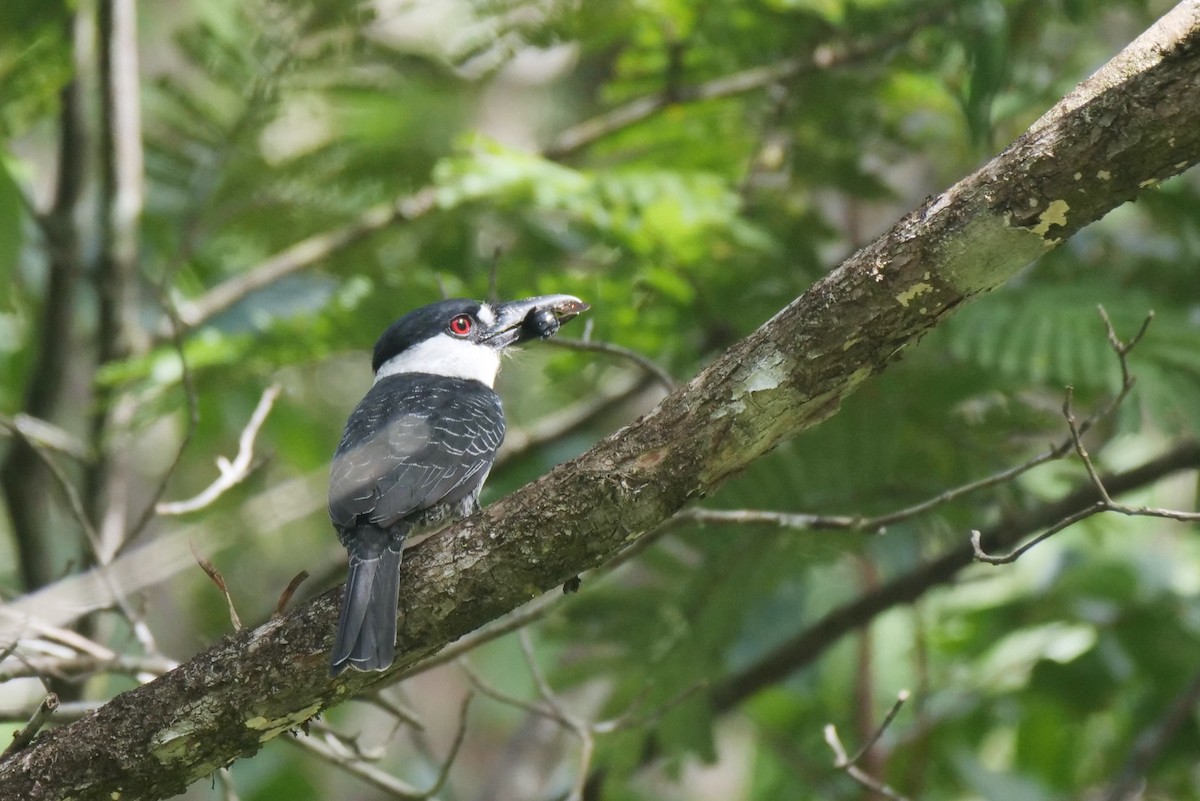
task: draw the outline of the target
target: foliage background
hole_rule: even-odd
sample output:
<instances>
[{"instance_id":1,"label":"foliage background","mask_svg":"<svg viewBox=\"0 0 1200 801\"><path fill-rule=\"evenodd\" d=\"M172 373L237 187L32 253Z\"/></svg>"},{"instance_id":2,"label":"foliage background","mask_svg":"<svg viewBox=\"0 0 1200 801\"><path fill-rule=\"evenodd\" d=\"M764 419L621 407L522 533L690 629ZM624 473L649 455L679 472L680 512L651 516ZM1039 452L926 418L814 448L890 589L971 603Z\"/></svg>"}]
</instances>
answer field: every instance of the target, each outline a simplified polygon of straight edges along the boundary
<instances>
[{"instance_id":1,"label":"foliage background","mask_svg":"<svg viewBox=\"0 0 1200 801\"><path fill-rule=\"evenodd\" d=\"M9 420L22 410L47 346L67 355L66 379L47 416L107 462L68 463L81 487L125 471L130 510L147 505L188 431L187 382L193 384L198 421L164 494L184 499L212 482L214 456L229 453L266 385L285 388L256 445L264 464L214 506L188 518L152 520L147 539L192 524L192 541L222 572L243 621L263 621L294 574L311 571L301 597L339 581L343 556L324 517L322 475L347 413L369 383L367 349L396 315L444 294L486 296L493 273L502 296L568 291L589 300L588 336L636 350L683 380L903 213L973 169L1166 10L1166 3L1008 0L917 2L819 0L528 2L163 2L138 7L144 189L126 349L112 354L101 309L106 195L97 136L79 139L85 184L69 219L78 235L77 289L65 297L50 290L56 230L43 224L55 194L63 91L89 50L92 4L9 0L0 29L0 271L0 408ZM682 527L617 571L593 578L531 628L539 662L572 710L599 721L633 707L647 723L598 739L590 791L604 798L863 798L865 791L833 768L821 727L833 721L849 744L864 741L902 687L914 695L868 759L869 770L908 796L930 799L1103 797L1137 747L1194 679L1200 643L1200 572L1194 527L1154 519L1092 518L1005 567L975 566L956 583L881 616L804 668L733 709L714 709L699 688L718 684L827 612L965 540L968 531L1061 495L1084 477L1081 465L1065 460L889 528L885 536L738 526ZM905 360L863 387L836 416L770 455L705 503L714 508L878 515L1023 461L1066 433L1059 409L1066 384L1087 409L1114 393L1120 375L1094 307L1101 303L1126 337L1152 308L1156 321L1130 360L1138 381L1131 396L1088 444L1101 466L1127 469L1200 431L1200 185L1190 173L1108 216L927 338ZM543 346L508 362L500 381L513 432L534 431L563 408L596 407L582 424L512 458L492 475L484 500L498 498L651 406L662 390L628 359ZM563 728L496 700L477 699L443 798L559 798L581 771L577 741ZM450 665L385 691L416 709L427 728L415 734L369 704L346 703L326 721L378 753L377 767L427 785L454 735L467 677ZM372 229L198 323L182 340L183 373L162 296L188 321L212 288L251 273L296 242L358 224L415 192L432 207ZM229 630L229 615L213 583L193 567L138 600L164 653L182 660ZM231 772L240 799L386 797L307 753L277 742ZM1149 771L1146 797L1200 798L1195 762L1200 736L1194 704ZM50 551L34 571L45 584L91 559L62 496L51 492L40 531ZM488 682L519 698L536 698L535 680L511 635L481 648L470 659ZM280 527L240 514L243 504L298 476L312 481L302 519ZM35 588L21 567L27 541L10 525L0 537L0 590L8 599ZM1144 488L1131 502L1194 508L1194 473ZM86 631L119 651L139 648L123 617L99 613ZM93 74L77 71L84 115L93 132L106 101ZM716 97L722 79L792 63L774 79ZM6 709L36 703L41 685L18 679L0 686ZM49 308L66 303L69 338L46 342L39 327ZM81 699L104 699L135 680L107 675L76 688ZM653 108L636 123L603 125L602 112L651 99ZM650 739L660 756L653 769L634 772ZM189 799L221 798L223 785L192 787Z\"/></svg>"}]
</instances>

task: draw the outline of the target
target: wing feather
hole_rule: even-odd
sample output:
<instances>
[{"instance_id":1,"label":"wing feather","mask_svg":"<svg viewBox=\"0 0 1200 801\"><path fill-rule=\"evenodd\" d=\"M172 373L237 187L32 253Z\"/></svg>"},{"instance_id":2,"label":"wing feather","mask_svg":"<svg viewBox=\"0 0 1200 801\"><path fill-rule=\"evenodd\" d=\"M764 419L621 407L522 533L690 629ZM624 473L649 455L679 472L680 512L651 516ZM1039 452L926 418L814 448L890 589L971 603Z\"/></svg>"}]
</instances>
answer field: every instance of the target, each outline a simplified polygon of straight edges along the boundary
<instances>
[{"instance_id":1,"label":"wing feather","mask_svg":"<svg viewBox=\"0 0 1200 801\"><path fill-rule=\"evenodd\" d=\"M333 523L342 529L367 522L386 528L411 514L444 502L458 502L477 492L490 469L504 434L504 418L498 395L479 382L444 377L424 376L418 382L402 374L381 379L352 412L332 463L328 506Z\"/></svg>"}]
</instances>

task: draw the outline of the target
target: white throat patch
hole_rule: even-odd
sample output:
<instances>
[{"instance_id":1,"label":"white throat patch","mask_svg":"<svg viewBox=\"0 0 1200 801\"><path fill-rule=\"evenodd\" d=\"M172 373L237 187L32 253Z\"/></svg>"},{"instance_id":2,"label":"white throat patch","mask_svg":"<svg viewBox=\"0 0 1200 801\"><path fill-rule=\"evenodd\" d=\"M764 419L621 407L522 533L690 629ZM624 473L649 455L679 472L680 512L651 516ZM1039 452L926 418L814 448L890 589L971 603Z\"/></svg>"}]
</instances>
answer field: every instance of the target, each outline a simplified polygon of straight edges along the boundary
<instances>
[{"instance_id":1,"label":"white throat patch","mask_svg":"<svg viewBox=\"0 0 1200 801\"><path fill-rule=\"evenodd\" d=\"M492 388L500 363L500 353L491 347L456 338L448 334L441 333L385 361L376 373L375 382L389 376L404 373L425 373L450 377L476 380Z\"/></svg>"}]
</instances>

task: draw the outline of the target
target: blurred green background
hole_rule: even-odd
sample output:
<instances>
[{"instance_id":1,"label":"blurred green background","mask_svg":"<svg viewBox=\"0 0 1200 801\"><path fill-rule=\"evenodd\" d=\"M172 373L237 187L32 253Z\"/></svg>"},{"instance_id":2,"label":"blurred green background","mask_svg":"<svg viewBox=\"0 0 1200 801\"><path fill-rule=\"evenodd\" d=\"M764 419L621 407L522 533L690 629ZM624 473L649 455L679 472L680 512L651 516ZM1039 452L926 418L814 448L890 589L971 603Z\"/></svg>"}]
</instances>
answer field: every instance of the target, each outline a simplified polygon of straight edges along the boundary
<instances>
[{"instance_id":1,"label":"blurred green background","mask_svg":"<svg viewBox=\"0 0 1200 801\"><path fill-rule=\"evenodd\" d=\"M479 0L166 0L137 6L143 204L131 228L136 249L122 304L126 342L114 350L104 314L107 203L101 79L94 70L98 13L93 1L5 0L0 44L0 410L9 422L24 410L48 350L63 358L62 380L43 413L92 456L56 456L101 529L119 483L129 529L187 439L163 497L187 499L211 483L268 385L284 388L256 443L257 470L212 506L190 516L153 518L139 543L182 532L222 573L243 622L264 621L293 575L308 569L299 599L341 582L344 557L324 514L324 471L347 414L370 383L369 347L400 313L447 295L512 297L566 291L594 306L563 334L633 348L682 382L906 212L978 167L1169 8L1166 2L1071 0L745 0ZM1188 689L1200 670L1200 546L1195 525L1113 515L1090 518L1005 567L974 566L818 651L741 703L722 705L712 691L823 616L967 542L968 534L1062 496L1087 478L1077 459L1064 459L873 534L738 526L680 527L619 569L593 576L528 629L538 662L568 708L589 721L631 715L623 730L596 735L589 799L876 799L833 766L822 728L833 722L852 753L870 735L902 687L913 695L862 767L911 799L1108 798L1148 732L1181 715L1146 769L1145 799L1200 799L1200 720ZM1022 462L1067 435L1059 407L1070 384L1081 415L1101 405L1121 384L1096 304L1128 339L1152 309L1157 318L1129 360L1137 381L1129 398L1087 440L1101 469L1128 470L1200 433L1200 184L1193 170L1122 207L947 323L850 399L839 414L770 454L704 502L708 507L869 516L888 512ZM627 358L538 345L507 362L499 380L514 446L485 488L484 503L502 496L652 407L663 388ZM565 727L482 696L472 703L463 747L439 799L563 799L581 771L579 740ZM422 788L431 784L454 735L468 678L452 664L383 691L419 714L423 732L357 700L331 711L323 722L357 740L377 767ZM0 596L9 601L85 566L93 558L58 486L47 481L35 513L38 556L12 521L27 498L6 489L0 532ZM382 799L388 794L280 738L221 780L192 786L186 799ZM134 598L165 655L183 661L231 629L224 599L190 557ZM535 702L539 692L514 634L472 653L474 670L502 691ZM65 87L75 86L83 134L72 140L82 187L66 215L45 214L62 194ZM1185 471L1141 488L1126 501L1194 510L1197 476ZM90 615L87 633L119 653L142 648L121 615ZM212 307L213 291L262 274L282 252L297 260L285 276ZM37 702L42 686L26 678L0 684L0 707L19 710ZM133 676L98 676L74 688L83 703L133 686ZM65 339L43 335L48 310L63 312ZM175 347L166 303L191 325ZM62 221L73 231L75 254L61 259ZM196 422L190 434L187 383L194 387ZM52 281L56 269L75 276L67 291Z\"/></svg>"}]
</instances>

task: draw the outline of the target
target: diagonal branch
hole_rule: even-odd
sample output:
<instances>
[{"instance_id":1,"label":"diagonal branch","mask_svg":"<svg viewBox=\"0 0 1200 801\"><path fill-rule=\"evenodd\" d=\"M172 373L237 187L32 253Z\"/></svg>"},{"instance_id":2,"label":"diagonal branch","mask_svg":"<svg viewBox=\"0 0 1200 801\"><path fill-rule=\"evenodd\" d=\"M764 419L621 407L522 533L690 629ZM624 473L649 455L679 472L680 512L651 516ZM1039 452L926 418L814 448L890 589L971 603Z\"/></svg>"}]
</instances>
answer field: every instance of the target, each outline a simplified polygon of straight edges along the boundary
<instances>
[{"instance_id":1,"label":"diagonal branch","mask_svg":"<svg viewBox=\"0 0 1200 801\"><path fill-rule=\"evenodd\" d=\"M327 677L327 653L341 592L331 591L256 628L233 634L162 678L122 695L72 725L52 730L0 765L0 798L107 799L114 793L148 799L167 797L353 694L390 680L460 636L612 557L691 501L710 492L788 437L834 414L842 399L964 303L1004 283L1034 259L1139 192L1200 160L1200 131L1194 99L1200 91L1200 3L1183 3L1048 113L1033 128L983 168L908 215L881 238L857 253L642 418L609 436L583 455L413 549L404 565L400 655L388 672Z\"/></svg>"},{"instance_id":2,"label":"diagonal branch","mask_svg":"<svg viewBox=\"0 0 1200 801\"><path fill-rule=\"evenodd\" d=\"M744 94L796 79L804 74L837 68L878 55L894 48L910 38L914 32L946 16L955 6L951 3L943 3L910 17L904 26L877 38L855 43L825 45L815 48L811 54L787 59L722 76L691 86L666 86L662 92L637 98L569 128L558 135L543 153L548 159L559 160L570 156L603 138L641 122L671 106L708 101Z\"/></svg>"},{"instance_id":3,"label":"diagonal branch","mask_svg":"<svg viewBox=\"0 0 1200 801\"><path fill-rule=\"evenodd\" d=\"M689 104L750 93L811 72L836 68L886 51L905 41L915 30L935 22L954 8L954 3L943 3L912 17L901 29L868 41L817 47L811 55L788 59L723 76L689 87L674 87L668 91L636 99L572 127L560 134L541 154L548 159L561 161L599 140L645 120L669 106ZM193 301L180 304L180 318L187 329L199 327L246 296L285 277L310 268L329 257L393 225L420 219L437 208L437 186L425 186L392 202L374 207L342 226L310 236L221 283ZM170 335L165 323L157 335L161 340Z\"/></svg>"},{"instance_id":4,"label":"diagonal branch","mask_svg":"<svg viewBox=\"0 0 1200 801\"><path fill-rule=\"evenodd\" d=\"M742 669L732 674L712 689L712 703L717 712L730 710L762 690L780 681L809 664L842 638L888 610L914 601L933 589L952 582L976 560L976 549L970 542L955 547L842 606L838 607ZM1010 547L1032 532L1093 507L1098 497L1094 485L1088 480L1059 500L1002 520L979 535L980 542L992 549ZM1150 484L1180 471L1200 469L1200 442L1188 442L1136 468L1105 477L1104 481L1110 492L1118 495Z\"/></svg>"}]
</instances>

